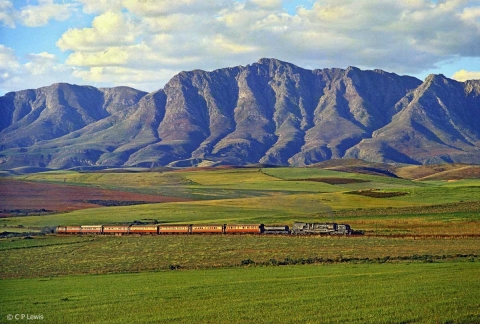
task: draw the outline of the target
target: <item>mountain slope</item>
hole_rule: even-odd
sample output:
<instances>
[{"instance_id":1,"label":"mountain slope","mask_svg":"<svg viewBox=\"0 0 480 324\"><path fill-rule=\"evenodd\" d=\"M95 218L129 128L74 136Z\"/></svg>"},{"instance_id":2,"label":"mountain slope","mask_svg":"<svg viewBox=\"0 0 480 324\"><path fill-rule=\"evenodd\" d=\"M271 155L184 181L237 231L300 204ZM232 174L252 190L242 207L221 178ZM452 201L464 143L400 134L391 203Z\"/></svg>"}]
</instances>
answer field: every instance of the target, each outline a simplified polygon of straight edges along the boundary
<instances>
[{"instance_id":1,"label":"mountain slope","mask_svg":"<svg viewBox=\"0 0 480 324\"><path fill-rule=\"evenodd\" d=\"M274 59L263 59L251 65L221 69L210 72L196 70L177 74L161 90L148 94L128 87L104 88L58 84L38 89L9 93L0 98L0 169L28 166L67 168L78 166L163 166L176 161L191 160L188 165L207 160L239 165L257 163L281 165L307 165L330 159L357 158L377 162L402 162L420 164L447 162L479 163L480 156L480 81L457 82L441 76L429 76L424 82L409 76L401 76L379 70L363 71L357 68L308 70Z\"/></svg>"},{"instance_id":2,"label":"mountain slope","mask_svg":"<svg viewBox=\"0 0 480 324\"><path fill-rule=\"evenodd\" d=\"M380 162L397 162L429 164L458 162L469 163L480 163L480 106L478 86L480 82L471 82L465 84L446 78L442 75L430 75L425 82L397 105L399 111L393 118L391 123L373 133L372 138L363 140L362 142L348 150L346 157L363 159Z\"/></svg>"}]
</instances>

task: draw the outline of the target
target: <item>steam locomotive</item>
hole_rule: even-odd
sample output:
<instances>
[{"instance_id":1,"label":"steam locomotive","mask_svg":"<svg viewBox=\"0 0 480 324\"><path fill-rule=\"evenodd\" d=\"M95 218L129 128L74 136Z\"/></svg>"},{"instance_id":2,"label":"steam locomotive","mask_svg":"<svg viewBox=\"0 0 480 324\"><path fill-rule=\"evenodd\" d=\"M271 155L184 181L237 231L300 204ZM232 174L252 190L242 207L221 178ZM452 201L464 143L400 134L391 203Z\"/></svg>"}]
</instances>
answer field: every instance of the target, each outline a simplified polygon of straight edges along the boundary
<instances>
[{"instance_id":1,"label":"steam locomotive","mask_svg":"<svg viewBox=\"0 0 480 324\"><path fill-rule=\"evenodd\" d=\"M110 234L114 235L143 234L157 235L174 234L293 234L297 235L314 234L339 235L349 235L354 233L348 224L326 223L313 223L295 222L291 228L287 225L244 224L168 224L140 225L136 224L130 225L88 225L66 226L57 226L56 231L57 234Z\"/></svg>"},{"instance_id":2,"label":"steam locomotive","mask_svg":"<svg viewBox=\"0 0 480 324\"><path fill-rule=\"evenodd\" d=\"M353 230L351 229L350 225L346 224L328 223L309 223L295 222L292 229L291 233L294 234L335 234L348 235L352 234Z\"/></svg>"}]
</instances>

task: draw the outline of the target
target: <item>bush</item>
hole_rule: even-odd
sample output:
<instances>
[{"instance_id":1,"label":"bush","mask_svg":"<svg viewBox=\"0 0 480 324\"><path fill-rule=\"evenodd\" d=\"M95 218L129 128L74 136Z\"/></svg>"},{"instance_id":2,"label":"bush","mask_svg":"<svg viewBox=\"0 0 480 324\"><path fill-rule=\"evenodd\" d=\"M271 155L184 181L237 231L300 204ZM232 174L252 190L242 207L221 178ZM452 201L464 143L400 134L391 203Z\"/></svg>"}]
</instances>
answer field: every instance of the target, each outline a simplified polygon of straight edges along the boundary
<instances>
[{"instance_id":1,"label":"bush","mask_svg":"<svg viewBox=\"0 0 480 324\"><path fill-rule=\"evenodd\" d=\"M247 260L242 260L241 263L242 266L255 265L255 262L254 261L250 259L245 259Z\"/></svg>"}]
</instances>

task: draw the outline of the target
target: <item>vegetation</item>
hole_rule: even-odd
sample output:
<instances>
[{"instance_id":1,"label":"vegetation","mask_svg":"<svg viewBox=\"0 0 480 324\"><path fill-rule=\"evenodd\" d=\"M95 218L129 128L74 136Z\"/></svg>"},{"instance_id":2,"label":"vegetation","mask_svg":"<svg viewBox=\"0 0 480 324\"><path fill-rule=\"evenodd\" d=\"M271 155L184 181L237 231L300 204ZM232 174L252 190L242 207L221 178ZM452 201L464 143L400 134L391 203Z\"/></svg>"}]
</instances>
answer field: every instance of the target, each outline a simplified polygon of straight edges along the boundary
<instances>
[{"instance_id":1,"label":"vegetation","mask_svg":"<svg viewBox=\"0 0 480 324\"><path fill-rule=\"evenodd\" d=\"M460 323L475 323L480 321L480 301L478 293L480 289L480 268L477 262L449 262L445 263L379 264L344 264L324 266L264 267L244 267L240 269L191 270L185 271L147 272L132 274L98 275L19 279L3 281L0 295L2 306L2 321L7 314L15 314L19 311L42 315L46 323L263 323Z\"/></svg>"},{"instance_id":2,"label":"vegetation","mask_svg":"<svg viewBox=\"0 0 480 324\"><path fill-rule=\"evenodd\" d=\"M462 258L472 258L478 260L480 241L479 237L400 237L347 237L297 236L221 235L179 235L157 236L56 236L36 237L27 240L16 238L0 241L1 278L45 277L63 275L98 274L168 270L172 264L182 269L201 269L240 266L244 260L249 260L258 265L269 265L274 259L279 264L349 262L360 263L377 262L385 259L390 262L413 261L424 261L419 256L424 256L428 259L439 260Z\"/></svg>"},{"instance_id":3,"label":"vegetation","mask_svg":"<svg viewBox=\"0 0 480 324\"><path fill-rule=\"evenodd\" d=\"M209 171L114 173L51 172L21 176L22 180L36 181L128 191L140 193L166 194L193 201L187 202L173 202L77 210L73 212L42 216L3 218L0 223L10 227L22 225L26 228L39 228L61 224L96 224L130 222L143 219L154 220L161 222L206 222L291 223L295 220L348 222L359 229L386 234L394 232L399 223L414 221L413 226L404 226L403 233L424 234L431 230L435 234L461 233L457 228L468 229L467 234L478 233L478 220L480 216L478 205L480 194L480 180L459 180L454 182L438 181L414 181L376 175L354 174L314 168L285 168L247 169L222 169ZM121 205L118 201L114 204L110 204L110 200L101 201L97 199L95 208L104 205ZM333 179L337 179L334 184L329 184ZM322 177L328 180L321 182Z\"/></svg>"},{"instance_id":4,"label":"vegetation","mask_svg":"<svg viewBox=\"0 0 480 324\"><path fill-rule=\"evenodd\" d=\"M253 168L147 172L51 172L17 176L18 180L50 186L72 186L86 190L117 190L119 199L112 195L83 198L84 209L58 213L47 205L40 192L28 206L11 204L7 207L0 205L5 215L0 221L5 238L0 239L1 323L11 313L43 314L46 323L85 322L99 323L216 322L235 323L270 322L369 322L472 323L480 321L480 300L477 293L480 287L480 179L444 180L445 171L440 178L423 168L418 172L409 167L404 173L429 178L420 181L370 174L356 174L318 168ZM259 235L79 236L43 235L59 224L154 223L257 223L290 225L296 221L349 223L353 229L365 231L365 235L351 237ZM169 199L147 200L145 194L175 197L176 201ZM29 237L16 237L22 233L29 233ZM27 213L13 213L16 209ZM33 215L33 211L47 211Z\"/></svg>"}]
</instances>

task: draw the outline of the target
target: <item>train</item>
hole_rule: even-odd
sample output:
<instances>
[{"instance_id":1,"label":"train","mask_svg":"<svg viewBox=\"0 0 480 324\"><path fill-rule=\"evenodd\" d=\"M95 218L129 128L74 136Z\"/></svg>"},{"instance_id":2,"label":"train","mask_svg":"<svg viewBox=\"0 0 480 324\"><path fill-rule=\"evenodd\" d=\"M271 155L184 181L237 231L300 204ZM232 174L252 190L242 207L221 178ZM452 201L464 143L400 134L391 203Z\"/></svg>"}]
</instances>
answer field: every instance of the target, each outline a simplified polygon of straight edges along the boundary
<instances>
[{"instance_id":1,"label":"train","mask_svg":"<svg viewBox=\"0 0 480 324\"><path fill-rule=\"evenodd\" d=\"M295 222L291 228L287 225L244 224L153 224L111 225L78 225L56 226L56 234L74 234L127 235L131 234L144 235L190 234L281 234L304 235L313 234L336 235L350 235L354 232L348 224L326 223L317 223Z\"/></svg>"}]
</instances>

